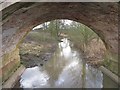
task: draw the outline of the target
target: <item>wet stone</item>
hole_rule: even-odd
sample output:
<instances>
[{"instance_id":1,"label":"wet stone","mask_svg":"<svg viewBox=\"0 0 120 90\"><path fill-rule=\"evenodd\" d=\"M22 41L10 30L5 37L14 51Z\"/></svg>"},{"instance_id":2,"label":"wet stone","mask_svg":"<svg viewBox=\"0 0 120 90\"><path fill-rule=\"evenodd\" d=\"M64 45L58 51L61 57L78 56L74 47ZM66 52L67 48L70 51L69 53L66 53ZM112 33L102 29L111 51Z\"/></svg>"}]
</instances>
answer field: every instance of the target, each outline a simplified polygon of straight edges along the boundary
<instances>
[{"instance_id":1,"label":"wet stone","mask_svg":"<svg viewBox=\"0 0 120 90\"><path fill-rule=\"evenodd\" d=\"M43 66L43 64L40 64L40 66Z\"/></svg>"}]
</instances>

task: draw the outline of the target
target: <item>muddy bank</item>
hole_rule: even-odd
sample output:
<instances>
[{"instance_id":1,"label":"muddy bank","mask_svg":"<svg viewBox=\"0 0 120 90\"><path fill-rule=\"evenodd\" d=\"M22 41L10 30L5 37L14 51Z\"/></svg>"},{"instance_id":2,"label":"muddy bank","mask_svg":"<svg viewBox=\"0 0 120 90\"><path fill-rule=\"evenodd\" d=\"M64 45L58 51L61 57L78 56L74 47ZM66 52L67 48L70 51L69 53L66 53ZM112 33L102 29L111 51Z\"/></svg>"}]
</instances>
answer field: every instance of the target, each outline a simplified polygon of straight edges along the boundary
<instances>
[{"instance_id":1,"label":"muddy bank","mask_svg":"<svg viewBox=\"0 0 120 90\"><path fill-rule=\"evenodd\" d=\"M55 51L57 46L57 44L55 43L50 43L48 44L44 43L40 44L36 43L23 43L23 44L20 49L20 54L21 62L24 66L28 68L29 67L39 66L43 66L43 65L46 61L50 60L50 59Z\"/></svg>"}]
</instances>

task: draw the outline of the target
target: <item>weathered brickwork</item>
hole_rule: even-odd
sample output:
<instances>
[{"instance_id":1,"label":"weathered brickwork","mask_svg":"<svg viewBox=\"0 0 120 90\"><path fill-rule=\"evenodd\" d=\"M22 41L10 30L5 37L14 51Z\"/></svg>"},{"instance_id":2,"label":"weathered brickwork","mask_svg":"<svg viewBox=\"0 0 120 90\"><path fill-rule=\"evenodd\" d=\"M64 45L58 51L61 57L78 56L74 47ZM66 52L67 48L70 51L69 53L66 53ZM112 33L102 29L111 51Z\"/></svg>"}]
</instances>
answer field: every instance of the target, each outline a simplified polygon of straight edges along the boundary
<instances>
[{"instance_id":1,"label":"weathered brickwork","mask_svg":"<svg viewBox=\"0 0 120 90\"><path fill-rule=\"evenodd\" d=\"M22 3L17 3L6 8L2 11L3 15L2 13L3 20L1 21L3 22L2 27L2 52L3 50L2 56L4 56L2 61L3 61L4 71L3 75L4 79L8 77L7 76L11 71L7 69L14 68L15 66L19 61L19 57L18 52L16 53L12 52L14 48L18 47L18 45L22 38L35 26L44 22L56 19L68 19L76 21L82 23L86 25L92 29L100 36L104 43L107 49L113 56L117 56L118 52L118 3L73 3L42 3L44 2L38 3L30 3L20 2Z\"/></svg>"}]
</instances>

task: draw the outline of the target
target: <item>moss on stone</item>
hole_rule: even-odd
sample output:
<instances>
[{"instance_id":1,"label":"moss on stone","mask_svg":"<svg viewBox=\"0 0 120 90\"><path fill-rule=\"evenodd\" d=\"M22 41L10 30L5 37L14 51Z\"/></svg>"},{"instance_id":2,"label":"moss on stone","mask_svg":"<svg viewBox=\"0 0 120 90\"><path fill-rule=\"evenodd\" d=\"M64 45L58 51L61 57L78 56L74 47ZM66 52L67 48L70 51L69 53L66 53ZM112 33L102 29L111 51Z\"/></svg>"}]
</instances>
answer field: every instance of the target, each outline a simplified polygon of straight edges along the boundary
<instances>
[{"instance_id":1,"label":"moss on stone","mask_svg":"<svg viewBox=\"0 0 120 90\"><path fill-rule=\"evenodd\" d=\"M19 60L18 62L14 63L14 65L11 65L8 69L7 67L4 74L3 72L2 79L2 83L4 83L7 79L8 81L8 79L17 69L20 65L20 64Z\"/></svg>"},{"instance_id":2,"label":"moss on stone","mask_svg":"<svg viewBox=\"0 0 120 90\"><path fill-rule=\"evenodd\" d=\"M2 75L2 82L6 81L18 67L20 65L20 61L19 50L18 48L15 48L12 52L8 53L7 52L4 56L3 54L2 64L3 68L2 66L2 72L3 70Z\"/></svg>"},{"instance_id":3,"label":"moss on stone","mask_svg":"<svg viewBox=\"0 0 120 90\"><path fill-rule=\"evenodd\" d=\"M118 63L118 57L117 56L119 55L114 54L114 55L109 52L106 52L106 54L104 58L104 66L115 74L119 76L120 76L118 69L119 68L118 65L119 61Z\"/></svg>"}]
</instances>

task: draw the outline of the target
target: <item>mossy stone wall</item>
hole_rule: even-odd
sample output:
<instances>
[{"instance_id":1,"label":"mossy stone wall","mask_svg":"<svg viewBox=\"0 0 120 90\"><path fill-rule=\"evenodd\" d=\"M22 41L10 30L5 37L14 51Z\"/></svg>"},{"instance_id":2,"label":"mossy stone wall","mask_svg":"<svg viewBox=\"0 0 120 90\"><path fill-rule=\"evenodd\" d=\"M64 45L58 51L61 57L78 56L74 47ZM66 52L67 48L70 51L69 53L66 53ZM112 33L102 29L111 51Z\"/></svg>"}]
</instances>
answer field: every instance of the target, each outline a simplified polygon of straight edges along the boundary
<instances>
[{"instance_id":1,"label":"mossy stone wall","mask_svg":"<svg viewBox=\"0 0 120 90\"><path fill-rule=\"evenodd\" d=\"M3 55L2 62L2 83L3 83L16 71L20 64L20 62L19 49L17 48L15 49L11 52Z\"/></svg>"}]
</instances>

